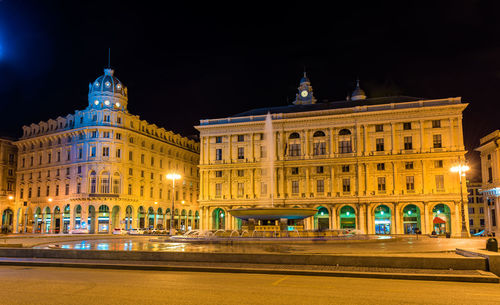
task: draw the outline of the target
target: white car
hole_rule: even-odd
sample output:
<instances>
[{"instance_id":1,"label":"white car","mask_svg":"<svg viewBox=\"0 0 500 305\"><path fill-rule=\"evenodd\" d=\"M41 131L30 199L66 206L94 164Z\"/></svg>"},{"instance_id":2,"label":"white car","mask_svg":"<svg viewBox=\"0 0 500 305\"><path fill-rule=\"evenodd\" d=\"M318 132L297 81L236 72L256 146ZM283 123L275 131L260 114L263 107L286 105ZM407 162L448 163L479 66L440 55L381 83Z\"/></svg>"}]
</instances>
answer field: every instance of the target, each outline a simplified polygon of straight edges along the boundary
<instances>
[{"instance_id":1,"label":"white car","mask_svg":"<svg viewBox=\"0 0 500 305\"><path fill-rule=\"evenodd\" d=\"M127 234L127 231L123 230L120 228L115 228L112 233L112 234L116 235L120 235Z\"/></svg>"},{"instance_id":2,"label":"white car","mask_svg":"<svg viewBox=\"0 0 500 305\"><path fill-rule=\"evenodd\" d=\"M144 230L142 229L130 229L130 231L128 231L128 234L133 235L142 235L144 234Z\"/></svg>"},{"instance_id":3,"label":"white car","mask_svg":"<svg viewBox=\"0 0 500 305\"><path fill-rule=\"evenodd\" d=\"M74 229L70 231L70 234L89 234L89 230L85 228L77 228L79 229Z\"/></svg>"}]
</instances>

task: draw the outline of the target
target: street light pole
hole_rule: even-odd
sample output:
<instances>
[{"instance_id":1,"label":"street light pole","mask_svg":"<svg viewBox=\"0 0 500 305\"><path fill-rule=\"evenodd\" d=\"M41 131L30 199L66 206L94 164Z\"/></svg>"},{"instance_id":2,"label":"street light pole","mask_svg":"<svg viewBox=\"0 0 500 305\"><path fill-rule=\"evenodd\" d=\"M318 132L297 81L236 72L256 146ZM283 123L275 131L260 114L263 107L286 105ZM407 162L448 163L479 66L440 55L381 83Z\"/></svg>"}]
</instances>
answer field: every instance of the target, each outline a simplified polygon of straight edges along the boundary
<instances>
[{"instance_id":1,"label":"street light pole","mask_svg":"<svg viewBox=\"0 0 500 305\"><path fill-rule=\"evenodd\" d=\"M173 234L173 228L174 214L175 188L175 180L177 180L181 178L182 177L178 174L174 173L171 173L166 175L167 179L173 180L172 181L172 194L171 213L171 219L169 229L169 233L171 237Z\"/></svg>"},{"instance_id":2,"label":"street light pole","mask_svg":"<svg viewBox=\"0 0 500 305\"><path fill-rule=\"evenodd\" d=\"M453 172L457 172L459 175L460 190L461 202L461 215L462 225L461 236L462 238L466 238L470 237L470 235L466 228L464 203L463 192L463 182L462 176L465 176L465 172L469 170L470 168L469 166L461 164L458 165L451 168L452 173Z\"/></svg>"}]
</instances>

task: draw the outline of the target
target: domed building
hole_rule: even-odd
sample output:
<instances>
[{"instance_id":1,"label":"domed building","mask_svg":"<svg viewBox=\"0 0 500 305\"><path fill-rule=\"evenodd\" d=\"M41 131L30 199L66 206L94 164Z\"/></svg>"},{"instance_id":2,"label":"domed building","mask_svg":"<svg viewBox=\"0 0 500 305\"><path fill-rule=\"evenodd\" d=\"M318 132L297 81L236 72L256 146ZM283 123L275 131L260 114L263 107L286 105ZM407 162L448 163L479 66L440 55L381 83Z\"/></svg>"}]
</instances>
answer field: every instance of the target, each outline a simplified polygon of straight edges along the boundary
<instances>
[{"instance_id":1,"label":"domed building","mask_svg":"<svg viewBox=\"0 0 500 305\"><path fill-rule=\"evenodd\" d=\"M150 123L127 111L128 95L126 86L115 76L113 68L105 68L103 74L89 84L88 105L86 109L64 116L23 127L23 135L15 144L18 149L18 160L14 218L14 231L30 233L67 233L77 229L94 233L110 233L116 228L128 230L132 228L168 229L173 215L173 227L183 231L199 227L199 213L197 202L199 186L197 168L199 157L199 144L195 141ZM176 182L173 190L172 181L167 180L166 174L173 172L180 174L182 180ZM174 207L172 212L172 197L174 201Z\"/></svg>"}]
</instances>

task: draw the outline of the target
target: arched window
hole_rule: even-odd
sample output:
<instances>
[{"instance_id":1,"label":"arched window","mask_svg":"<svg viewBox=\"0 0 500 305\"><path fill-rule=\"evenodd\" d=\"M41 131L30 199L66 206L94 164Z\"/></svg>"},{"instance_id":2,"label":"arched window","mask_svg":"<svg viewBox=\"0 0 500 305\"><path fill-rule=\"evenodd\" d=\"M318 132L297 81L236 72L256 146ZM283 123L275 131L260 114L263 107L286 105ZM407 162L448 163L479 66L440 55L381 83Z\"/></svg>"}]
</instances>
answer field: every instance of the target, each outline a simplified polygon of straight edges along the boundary
<instances>
[{"instance_id":1,"label":"arched window","mask_svg":"<svg viewBox=\"0 0 500 305\"><path fill-rule=\"evenodd\" d=\"M316 131L313 135L313 137L324 137L325 135L326 134L322 131Z\"/></svg>"},{"instance_id":2,"label":"arched window","mask_svg":"<svg viewBox=\"0 0 500 305\"><path fill-rule=\"evenodd\" d=\"M109 172L103 172L100 177L100 193L102 194L106 194L110 193L110 176Z\"/></svg>"},{"instance_id":3,"label":"arched window","mask_svg":"<svg viewBox=\"0 0 500 305\"><path fill-rule=\"evenodd\" d=\"M120 192L120 187L121 183L120 174L117 172L115 172L113 176L113 193L115 194L119 194Z\"/></svg>"},{"instance_id":4,"label":"arched window","mask_svg":"<svg viewBox=\"0 0 500 305\"><path fill-rule=\"evenodd\" d=\"M299 139L300 137L301 136L297 133L295 132L291 134L290 133L289 139Z\"/></svg>"},{"instance_id":5,"label":"arched window","mask_svg":"<svg viewBox=\"0 0 500 305\"><path fill-rule=\"evenodd\" d=\"M89 182L90 187L89 192L93 194L97 192L97 179L95 171L92 171L90 174L90 184Z\"/></svg>"},{"instance_id":6,"label":"arched window","mask_svg":"<svg viewBox=\"0 0 500 305\"><path fill-rule=\"evenodd\" d=\"M353 149L352 148L352 143L351 134L350 130L346 129L343 129L339 131L339 139L338 143L339 149L339 153L352 153Z\"/></svg>"},{"instance_id":7,"label":"arched window","mask_svg":"<svg viewBox=\"0 0 500 305\"><path fill-rule=\"evenodd\" d=\"M298 133L295 132L291 134L290 133L288 147L288 155L291 156L299 156L301 155L301 151L300 136Z\"/></svg>"}]
</instances>

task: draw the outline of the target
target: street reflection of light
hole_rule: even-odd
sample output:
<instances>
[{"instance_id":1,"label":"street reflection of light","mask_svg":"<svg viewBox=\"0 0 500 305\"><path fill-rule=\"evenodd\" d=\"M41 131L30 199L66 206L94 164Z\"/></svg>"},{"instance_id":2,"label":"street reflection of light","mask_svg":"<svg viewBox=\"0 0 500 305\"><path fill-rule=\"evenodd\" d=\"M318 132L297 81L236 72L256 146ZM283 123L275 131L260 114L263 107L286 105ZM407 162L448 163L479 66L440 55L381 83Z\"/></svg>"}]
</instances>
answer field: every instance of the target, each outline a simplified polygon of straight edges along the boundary
<instances>
[{"instance_id":1,"label":"street reflection of light","mask_svg":"<svg viewBox=\"0 0 500 305\"><path fill-rule=\"evenodd\" d=\"M70 245L61 245L61 248L64 249L71 249Z\"/></svg>"},{"instance_id":2,"label":"street reflection of light","mask_svg":"<svg viewBox=\"0 0 500 305\"><path fill-rule=\"evenodd\" d=\"M98 243L97 246L97 250L109 250L109 243Z\"/></svg>"}]
</instances>

